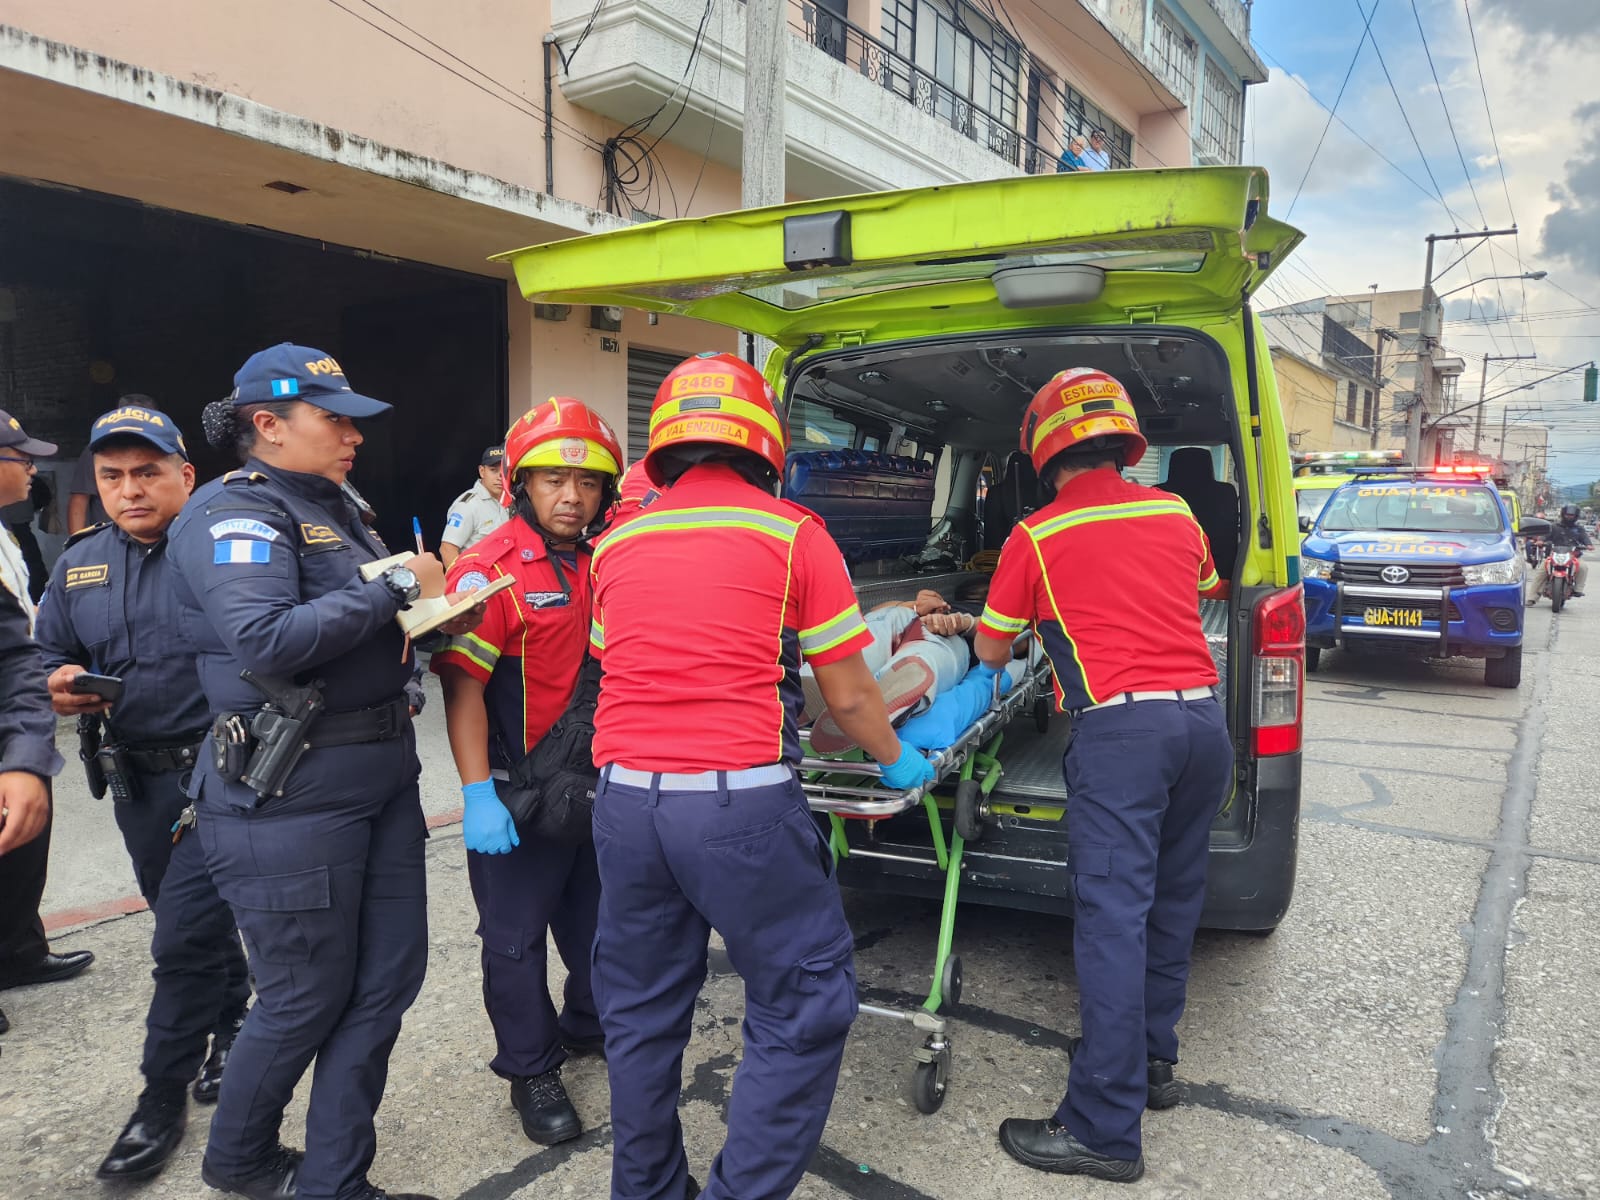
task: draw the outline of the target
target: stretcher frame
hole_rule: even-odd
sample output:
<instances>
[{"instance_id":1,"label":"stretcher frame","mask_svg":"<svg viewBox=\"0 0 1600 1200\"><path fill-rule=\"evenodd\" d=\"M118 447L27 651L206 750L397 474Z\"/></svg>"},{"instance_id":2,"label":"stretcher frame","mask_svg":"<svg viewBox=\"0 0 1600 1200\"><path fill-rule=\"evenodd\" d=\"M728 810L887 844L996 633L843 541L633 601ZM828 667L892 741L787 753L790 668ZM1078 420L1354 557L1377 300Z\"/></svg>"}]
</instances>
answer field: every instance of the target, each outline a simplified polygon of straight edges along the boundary
<instances>
[{"instance_id":1,"label":"stretcher frame","mask_svg":"<svg viewBox=\"0 0 1600 1200\"><path fill-rule=\"evenodd\" d=\"M1000 751L1007 725L1027 712L1042 729L1049 717L1053 687L1049 665L1042 654L1030 653L1024 676L945 749L927 756L936 774L931 784L898 791L887 790L878 781L882 770L876 762L802 757L800 776L811 812L828 818L828 842L835 862L851 856L907 861L936 869L944 874L940 923L928 996L921 1006L910 1011L863 1003L859 1011L875 1017L910 1023L924 1039L913 1052L912 1098L920 1112L931 1114L942 1106L948 1087L951 1053L948 1011L959 1003L962 983L961 959L952 952L965 842L962 827L974 832L1003 773ZM925 859L850 846L844 823L847 819L877 821L904 814L920 805L925 810L935 858ZM956 783L948 833L935 790L951 782Z\"/></svg>"}]
</instances>

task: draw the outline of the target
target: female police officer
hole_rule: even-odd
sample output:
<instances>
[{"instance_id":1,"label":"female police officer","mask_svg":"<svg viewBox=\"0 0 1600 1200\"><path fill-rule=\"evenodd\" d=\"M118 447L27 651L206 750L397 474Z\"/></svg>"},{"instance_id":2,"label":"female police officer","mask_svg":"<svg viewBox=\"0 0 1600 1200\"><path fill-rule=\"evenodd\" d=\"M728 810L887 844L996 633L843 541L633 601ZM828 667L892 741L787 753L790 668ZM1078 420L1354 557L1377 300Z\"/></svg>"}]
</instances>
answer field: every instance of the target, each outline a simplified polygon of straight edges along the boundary
<instances>
[{"instance_id":1,"label":"female police officer","mask_svg":"<svg viewBox=\"0 0 1600 1200\"><path fill-rule=\"evenodd\" d=\"M237 452L245 466L199 489L168 533L183 620L193 623L200 677L214 720L211 744L196 777L198 829L218 891L231 905L250 952L258 998L233 1048L201 1173L208 1185L247 1196L334 1200L373 1200L391 1195L366 1182L375 1147L373 1119L384 1088L389 1053L423 978L427 953L423 822L418 793L419 767L404 689L413 669L395 613L419 595L443 592L442 565L422 554L368 582L358 567L389 555L340 490L363 439L354 421L388 411L389 405L352 392L338 363L320 351L285 343L252 356L235 376L235 392L203 413L208 442ZM310 1095L304 1159L278 1142L283 1109L314 1056L318 1062Z\"/></svg>"}]
</instances>

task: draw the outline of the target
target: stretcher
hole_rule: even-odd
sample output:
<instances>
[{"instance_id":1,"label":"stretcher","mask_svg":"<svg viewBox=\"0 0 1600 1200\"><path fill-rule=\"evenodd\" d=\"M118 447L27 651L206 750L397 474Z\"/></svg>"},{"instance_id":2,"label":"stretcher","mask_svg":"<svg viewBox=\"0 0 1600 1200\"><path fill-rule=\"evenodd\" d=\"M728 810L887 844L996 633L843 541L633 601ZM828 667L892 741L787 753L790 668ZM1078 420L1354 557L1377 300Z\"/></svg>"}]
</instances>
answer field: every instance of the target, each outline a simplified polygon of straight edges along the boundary
<instances>
[{"instance_id":1,"label":"stretcher","mask_svg":"<svg viewBox=\"0 0 1600 1200\"><path fill-rule=\"evenodd\" d=\"M965 846L983 837L988 799L1003 776L1001 749L1008 725L1022 717L1031 719L1040 735L1047 729L1053 708L1050 669L1042 654L1030 645L1025 674L947 747L928 756L936 777L930 785L897 791L884 788L876 762L820 758L807 752L801 762L801 778L811 811L825 821L835 863L851 857L890 860L903 869L919 870L942 879L942 909L928 996L920 1007L906 1011L863 1002L859 1010L868 1015L909 1023L923 1039L913 1053L912 1099L921 1113L933 1113L941 1107L948 1087L951 1053L948 1011L961 1001L962 959L952 952ZM925 857L873 847L875 825L879 822L921 809L927 820L932 852Z\"/></svg>"}]
</instances>

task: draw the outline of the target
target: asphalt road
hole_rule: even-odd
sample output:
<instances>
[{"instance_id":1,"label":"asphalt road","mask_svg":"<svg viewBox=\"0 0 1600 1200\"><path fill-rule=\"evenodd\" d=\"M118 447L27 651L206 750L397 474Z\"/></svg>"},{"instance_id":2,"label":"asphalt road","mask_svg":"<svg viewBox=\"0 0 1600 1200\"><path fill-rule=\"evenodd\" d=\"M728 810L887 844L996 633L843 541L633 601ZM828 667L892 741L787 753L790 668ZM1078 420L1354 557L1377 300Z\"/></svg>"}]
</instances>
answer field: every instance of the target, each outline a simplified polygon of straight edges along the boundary
<instances>
[{"instance_id":1,"label":"asphalt road","mask_svg":"<svg viewBox=\"0 0 1600 1200\"><path fill-rule=\"evenodd\" d=\"M1065 1082L1065 1042L1077 1029L1069 929L1049 918L979 909L963 913L957 933L967 984L954 1029L953 1089L938 1115L920 1116L909 1102L910 1029L864 1016L855 1027L826 1139L797 1195L865 1200L1026 1200L1061 1196L1418 1198L1600 1196L1600 943L1593 920L1600 886L1600 801L1594 793L1588 718L1600 700L1600 597L1553 618L1545 606L1530 613L1525 684L1515 693L1484 688L1479 664L1326 657L1308 690L1305 806L1298 892L1292 912L1272 938L1202 933L1183 1031L1185 1104L1146 1119L1147 1177L1132 1189L1043 1176L1011 1163L994 1138L1004 1115L1046 1116ZM95 1195L94 1169L132 1107L148 978L149 914L118 915L132 880L109 817L69 771L62 782L49 903L60 948L92 947L100 960L77 981L0 994L15 1027L0 1043L0 1195L9 1200ZM566 1080L589 1129L581 1140L544 1151L523 1140L503 1085L486 1071L491 1036L480 1003L476 945L458 828L445 823L429 846L432 955L428 980L394 1053L374 1180L463 1200L608 1195L607 1081L595 1062L569 1066ZM716 1149L738 1052L739 983L716 952L685 1071L683 1115L692 1167L702 1175ZM851 896L860 976L870 1000L906 1004L924 986L938 914L923 902ZM138 1195L156 1200L207 1195L197 1175L207 1113L197 1109L181 1157ZM444 822L457 804L436 709L425 715L426 806ZM297 1105L285 1128L294 1142L304 1114Z\"/></svg>"}]
</instances>

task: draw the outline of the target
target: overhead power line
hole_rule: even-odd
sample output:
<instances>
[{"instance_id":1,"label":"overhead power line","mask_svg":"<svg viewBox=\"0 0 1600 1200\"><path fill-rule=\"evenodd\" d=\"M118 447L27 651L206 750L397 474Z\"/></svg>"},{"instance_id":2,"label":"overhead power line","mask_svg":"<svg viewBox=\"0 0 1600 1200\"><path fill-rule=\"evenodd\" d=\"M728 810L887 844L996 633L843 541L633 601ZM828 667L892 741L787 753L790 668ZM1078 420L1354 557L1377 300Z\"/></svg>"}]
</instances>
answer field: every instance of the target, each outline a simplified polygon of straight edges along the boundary
<instances>
[{"instance_id":1,"label":"overhead power line","mask_svg":"<svg viewBox=\"0 0 1600 1200\"><path fill-rule=\"evenodd\" d=\"M1291 216L1305 183L1318 156L1337 113L1338 108L1359 59L1361 51L1369 38L1371 23L1382 0L1374 0L1371 12L1364 15L1363 29L1332 107L1327 110L1329 114L1286 212L1285 219Z\"/></svg>"}]
</instances>

